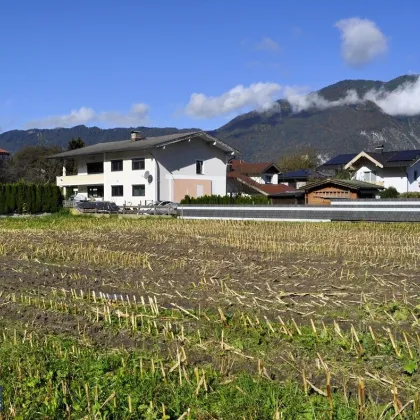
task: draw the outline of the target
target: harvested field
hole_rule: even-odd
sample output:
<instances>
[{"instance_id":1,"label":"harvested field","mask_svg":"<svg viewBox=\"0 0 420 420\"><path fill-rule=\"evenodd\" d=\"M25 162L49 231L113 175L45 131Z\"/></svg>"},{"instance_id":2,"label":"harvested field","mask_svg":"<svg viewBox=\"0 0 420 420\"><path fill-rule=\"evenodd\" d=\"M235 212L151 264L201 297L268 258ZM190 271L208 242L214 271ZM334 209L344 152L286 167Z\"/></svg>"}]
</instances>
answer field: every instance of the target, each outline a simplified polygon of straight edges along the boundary
<instances>
[{"instance_id":1,"label":"harvested field","mask_svg":"<svg viewBox=\"0 0 420 420\"><path fill-rule=\"evenodd\" d=\"M233 222L156 219L127 220L123 219L55 216L39 219L0 220L0 384L3 388L4 418L184 418L265 419L420 418L420 358L420 225L414 224Z\"/></svg>"}]
</instances>

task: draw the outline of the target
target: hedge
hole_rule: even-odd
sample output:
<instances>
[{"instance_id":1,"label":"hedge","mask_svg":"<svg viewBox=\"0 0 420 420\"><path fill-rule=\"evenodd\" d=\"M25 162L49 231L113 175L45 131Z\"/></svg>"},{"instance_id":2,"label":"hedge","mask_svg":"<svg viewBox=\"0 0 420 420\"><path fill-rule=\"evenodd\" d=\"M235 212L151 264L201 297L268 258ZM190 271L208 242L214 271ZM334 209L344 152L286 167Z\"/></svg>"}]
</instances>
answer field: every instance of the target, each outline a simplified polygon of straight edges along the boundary
<instances>
[{"instance_id":1,"label":"hedge","mask_svg":"<svg viewBox=\"0 0 420 420\"><path fill-rule=\"evenodd\" d=\"M43 212L54 213L59 211L62 206L62 196L60 188L52 184L14 183L16 184L0 184L0 214L23 213L39 213Z\"/></svg>"},{"instance_id":2,"label":"hedge","mask_svg":"<svg viewBox=\"0 0 420 420\"><path fill-rule=\"evenodd\" d=\"M213 195L205 195L201 197L195 198L187 195L181 200L181 204L252 204L271 204L271 200L265 196L239 196L233 197L226 195L227 196Z\"/></svg>"}]
</instances>

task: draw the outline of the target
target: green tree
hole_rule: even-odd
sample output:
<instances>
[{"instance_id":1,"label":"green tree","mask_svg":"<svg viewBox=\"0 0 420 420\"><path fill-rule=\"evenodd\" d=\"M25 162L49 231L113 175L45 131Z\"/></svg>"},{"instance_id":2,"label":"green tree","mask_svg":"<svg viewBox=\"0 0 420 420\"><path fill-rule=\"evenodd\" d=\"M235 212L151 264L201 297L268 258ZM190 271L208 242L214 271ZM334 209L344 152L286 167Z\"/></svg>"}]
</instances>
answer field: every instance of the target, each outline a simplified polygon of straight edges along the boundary
<instances>
[{"instance_id":1,"label":"green tree","mask_svg":"<svg viewBox=\"0 0 420 420\"><path fill-rule=\"evenodd\" d=\"M295 171L301 169L315 169L319 166L320 162L319 158L315 149L313 148L307 148L295 153L284 155L279 159L277 163L280 168L283 172Z\"/></svg>"},{"instance_id":2,"label":"green tree","mask_svg":"<svg viewBox=\"0 0 420 420\"><path fill-rule=\"evenodd\" d=\"M69 151L74 150L85 147L85 144L83 140L79 137L77 138L72 138L68 143L68 145L67 150Z\"/></svg>"},{"instance_id":3,"label":"green tree","mask_svg":"<svg viewBox=\"0 0 420 420\"><path fill-rule=\"evenodd\" d=\"M399 196L399 194L395 187L389 187L380 193L380 197L383 198L398 198Z\"/></svg>"}]
</instances>

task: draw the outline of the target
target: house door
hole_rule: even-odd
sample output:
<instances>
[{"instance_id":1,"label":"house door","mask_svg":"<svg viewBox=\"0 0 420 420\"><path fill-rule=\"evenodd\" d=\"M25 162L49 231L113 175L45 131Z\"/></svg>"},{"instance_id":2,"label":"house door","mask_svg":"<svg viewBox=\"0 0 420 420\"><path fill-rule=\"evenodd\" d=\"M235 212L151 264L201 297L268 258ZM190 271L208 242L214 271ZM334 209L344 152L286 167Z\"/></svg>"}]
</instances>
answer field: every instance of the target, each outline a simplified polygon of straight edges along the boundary
<instances>
[{"instance_id":1,"label":"house door","mask_svg":"<svg viewBox=\"0 0 420 420\"><path fill-rule=\"evenodd\" d=\"M196 187L196 197L202 197L204 194L204 186L199 184L197 184Z\"/></svg>"}]
</instances>

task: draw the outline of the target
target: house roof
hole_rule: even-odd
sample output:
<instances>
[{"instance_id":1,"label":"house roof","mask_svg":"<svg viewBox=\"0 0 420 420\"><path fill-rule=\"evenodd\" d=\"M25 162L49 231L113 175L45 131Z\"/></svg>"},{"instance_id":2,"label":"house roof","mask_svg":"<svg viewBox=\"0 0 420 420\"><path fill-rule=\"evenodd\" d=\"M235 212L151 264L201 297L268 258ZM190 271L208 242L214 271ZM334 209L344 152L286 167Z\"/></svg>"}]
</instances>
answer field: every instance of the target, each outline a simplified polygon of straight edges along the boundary
<instances>
[{"instance_id":1,"label":"house roof","mask_svg":"<svg viewBox=\"0 0 420 420\"><path fill-rule=\"evenodd\" d=\"M52 158L71 158L79 156L98 154L99 153L125 151L150 149L153 148L163 147L167 145L196 138L201 138L211 144L226 152L235 153L238 151L214 137L202 131L193 131L195 132L180 133L155 137L147 137L143 139L133 140L132 139L120 141L101 143L69 151L63 152L49 157Z\"/></svg>"},{"instance_id":2,"label":"house roof","mask_svg":"<svg viewBox=\"0 0 420 420\"><path fill-rule=\"evenodd\" d=\"M287 172L287 173L280 174L279 179L283 181L290 180L305 180L312 176L325 178L325 175L318 171L309 169L299 169L299 170Z\"/></svg>"},{"instance_id":3,"label":"house roof","mask_svg":"<svg viewBox=\"0 0 420 420\"><path fill-rule=\"evenodd\" d=\"M328 179L317 181L306 185L300 188L300 190L308 191L318 187L321 187L327 185L335 185L347 188L353 190L383 190L384 187L374 184L356 180L333 179L329 178Z\"/></svg>"},{"instance_id":4,"label":"house roof","mask_svg":"<svg viewBox=\"0 0 420 420\"><path fill-rule=\"evenodd\" d=\"M274 169L274 172L280 173L281 171L279 167L275 163L271 162L252 163L248 163L241 160L237 160L235 159L230 162L232 169L237 171L243 174L252 176L253 175L260 175L266 172L271 169Z\"/></svg>"},{"instance_id":5,"label":"house roof","mask_svg":"<svg viewBox=\"0 0 420 420\"><path fill-rule=\"evenodd\" d=\"M364 158L372 161L376 165L380 167L406 167L410 166L418 160L420 159L420 149L414 149L410 150L402 150L378 152L363 151L359 153L345 154L338 155L321 165L320 168L325 169L340 167L348 168L359 159Z\"/></svg>"},{"instance_id":6,"label":"house roof","mask_svg":"<svg viewBox=\"0 0 420 420\"><path fill-rule=\"evenodd\" d=\"M0 155L9 155L10 153L4 149L0 148Z\"/></svg>"},{"instance_id":7,"label":"house roof","mask_svg":"<svg viewBox=\"0 0 420 420\"><path fill-rule=\"evenodd\" d=\"M261 194L268 196L283 194L291 194L295 193L299 191L294 188L280 184L261 184L255 181L248 176L240 172L234 170L228 173L228 178L235 179L239 182L247 186Z\"/></svg>"}]
</instances>

